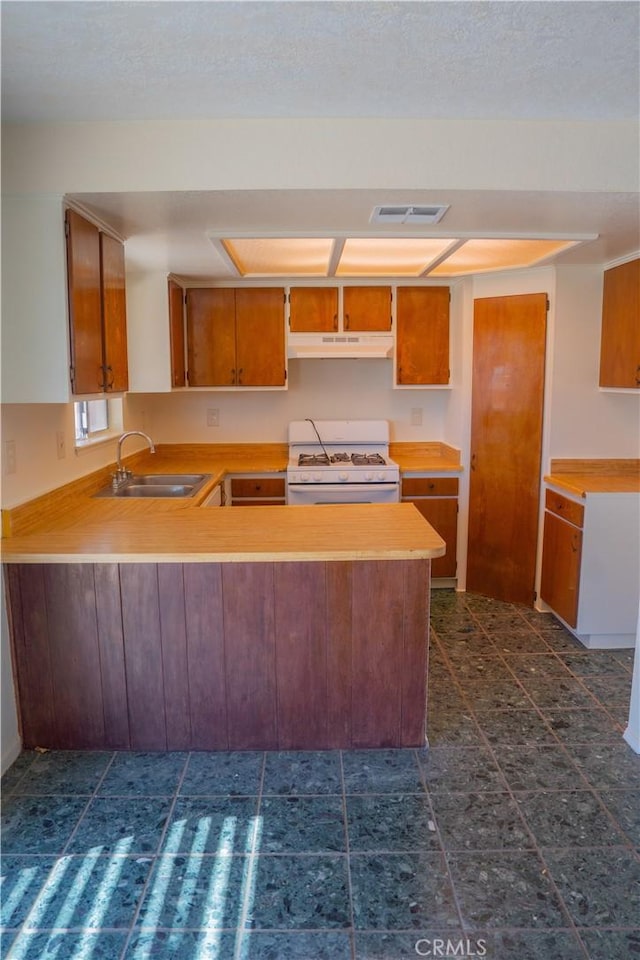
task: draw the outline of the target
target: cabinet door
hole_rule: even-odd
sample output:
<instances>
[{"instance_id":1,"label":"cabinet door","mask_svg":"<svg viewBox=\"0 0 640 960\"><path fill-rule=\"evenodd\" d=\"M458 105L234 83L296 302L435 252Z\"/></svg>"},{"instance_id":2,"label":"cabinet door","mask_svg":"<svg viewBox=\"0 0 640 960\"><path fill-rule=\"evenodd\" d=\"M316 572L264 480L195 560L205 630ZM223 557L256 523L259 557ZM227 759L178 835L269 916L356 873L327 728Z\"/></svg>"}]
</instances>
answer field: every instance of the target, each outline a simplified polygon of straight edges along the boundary
<instances>
[{"instance_id":1,"label":"cabinet door","mask_svg":"<svg viewBox=\"0 0 640 960\"><path fill-rule=\"evenodd\" d=\"M329 287L295 287L290 289L290 332L335 332L338 328L338 289Z\"/></svg>"},{"instance_id":2,"label":"cabinet door","mask_svg":"<svg viewBox=\"0 0 640 960\"><path fill-rule=\"evenodd\" d=\"M172 387L184 387L186 383L183 304L184 294L182 289L175 281L169 280L168 285L171 362Z\"/></svg>"},{"instance_id":3,"label":"cabinet door","mask_svg":"<svg viewBox=\"0 0 640 960\"><path fill-rule=\"evenodd\" d=\"M450 295L448 287L401 287L397 287L397 341L396 345L397 383L406 385L445 384L449 382L449 303Z\"/></svg>"},{"instance_id":4,"label":"cabinet door","mask_svg":"<svg viewBox=\"0 0 640 960\"><path fill-rule=\"evenodd\" d=\"M640 258L604 272L600 370L600 387L640 388Z\"/></svg>"},{"instance_id":5,"label":"cabinet door","mask_svg":"<svg viewBox=\"0 0 640 960\"><path fill-rule=\"evenodd\" d=\"M73 210L66 210L66 228L69 314L72 378L72 389L74 394L88 394L102 391L104 386L101 303L100 240L98 228L86 220Z\"/></svg>"},{"instance_id":6,"label":"cabinet door","mask_svg":"<svg viewBox=\"0 0 640 960\"><path fill-rule=\"evenodd\" d=\"M235 297L233 288L194 288L187 290L187 333L188 355L188 378L190 386L217 386L234 385L236 381L235 308Z\"/></svg>"},{"instance_id":7,"label":"cabinet door","mask_svg":"<svg viewBox=\"0 0 640 960\"><path fill-rule=\"evenodd\" d=\"M101 267L101 282L105 387L107 391L120 392L128 390L127 340L124 245L119 241L101 232L100 237Z\"/></svg>"},{"instance_id":8,"label":"cabinet door","mask_svg":"<svg viewBox=\"0 0 640 960\"><path fill-rule=\"evenodd\" d=\"M567 623L576 628L578 609L580 569L582 546L582 531L549 511L545 512L541 582L541 599Z\"/></svg>"},{"instance_id":9,"label":"cabinet door","mask_svg":"<svg viewBox=\"0 0 640 960\"><path fill-rule=\"evenodd\" d=\"M235 293L237 367L237 386L285 386L284 288L236 288Z\"/></svg>"},{"instance_id":10,"label":"cabinet door","mask_svg":"<svg viewBox=\"0 0 640 960\"><path fill-rule=\"evenodd\" d=\"M444 540L446 544L446 552L444 556L432 560L431 573L432 577L451 578L456 576L457 566L457 528L458 502L457 498L426 498L410 500L436 531Z\"/></svg>"},{"instance_id":11,"label":"cabinet door","mask_svg":"<svg viewBox=\"0 0 640 960\"><path fill-rule=\"evenodd\" d=\"M391 331L391 288L387 286L363 286L361 287L344 287L343 292L343 298L344 330L353 332L368 331Z\"/></svg>"}]
</instances>

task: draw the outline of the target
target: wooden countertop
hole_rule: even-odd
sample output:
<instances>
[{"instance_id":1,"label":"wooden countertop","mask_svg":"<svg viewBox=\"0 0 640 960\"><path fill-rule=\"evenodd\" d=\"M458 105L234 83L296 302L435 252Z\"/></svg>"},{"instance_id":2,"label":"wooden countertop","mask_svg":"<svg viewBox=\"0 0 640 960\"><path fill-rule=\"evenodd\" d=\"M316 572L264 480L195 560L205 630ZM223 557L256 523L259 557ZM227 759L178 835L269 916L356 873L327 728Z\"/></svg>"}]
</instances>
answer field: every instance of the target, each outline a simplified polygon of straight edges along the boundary
<instances>
[{"instance_id":1,"label":"wooden countertop","mask_svg":"<svg viewBox=\"0 0 640 960\"><path fill-rule=\"evenodd\" d=\"M551 472L543 478L545 483L584 499L588 494L611 493L640 493L640 460L631 459L573 460L563 460L558 459L550 461Z\"/></svg>"},{"instance_id":2,"label":"wooden countertop","mask_svg":"<svg viewBox=\"0 0 640 960\"><path fill-rule=\"evenodd\" d=\"M81 522L71 516L47 529L3 540L3 561L27 563L172 562L216 562L428 559L444 555L445 543L411 503L379 504L213 508L206 507L177 510L156 510L159 501L130 504L94 500ZM124 508L121 514L114 510L104 511L103 506ZM138 511L130 510L131 506L144 508Z\"/></svg>"},{"instance_id":3,"label":"wooden countertop","mask_svg":"<svg viewBox=\"0 0 640 960\"><path fill-rule=\"evenodd\" d=\"M435 558L445 553L445 544L412 504L239 507L225 509L201 506L218 482L228 474L285 472L288 455L286 444L256 445L159 445L154 456L145 450L126 458L126 465L138 472L201 472L211 474L210 479L194 498L170 500L95 498L94 494L108 483L112 468L106 468L2 514L6 536L1 542L3 562L216 562L251 561L392 559Z\"/></svg>"},{"instance_id":4,"label":"wooden countertop","mask_svg":"<svg viewBox=\"0 0 640 960\"><path fill-rule=\"evenodd\" d=\"M402 442L395 442L390 444L389 453L391 458L398 463L401 473L434 473L457 474L462 473L462 467L460 461L460 451L441 442L414 443Z\"/></svg>"}]
</instances>

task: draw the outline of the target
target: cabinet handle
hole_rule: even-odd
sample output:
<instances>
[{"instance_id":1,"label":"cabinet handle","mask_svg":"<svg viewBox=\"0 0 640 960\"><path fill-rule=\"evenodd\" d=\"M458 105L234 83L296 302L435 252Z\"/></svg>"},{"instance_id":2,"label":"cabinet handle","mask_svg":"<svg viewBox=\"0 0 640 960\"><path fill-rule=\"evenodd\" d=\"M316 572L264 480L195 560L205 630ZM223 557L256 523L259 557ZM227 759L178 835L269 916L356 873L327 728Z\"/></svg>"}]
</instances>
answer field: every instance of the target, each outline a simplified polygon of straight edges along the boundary
<instances>
[{"instance_id":1,"label":"cabinet handle","mask_svg":"<svg viewBox=\"0 0 640 960\"><path fill-rule=\"evenodd\" d=\"M575 535L572 537L571 546L572 552L576 553L578 548L577 545L577 539Z\"/></svg>"},{"instance_id":2,"label":"cabinet handle","mask_svg":"<svg viewBox=\"0 0 640 960\"><path fill-rule=\"evenodd\" d=\"M238 371L237 381L238 385L242 385L242 380L243 368L239 368Z\"/></svg>"},{"instance_id":3,"label":"cabinet handle","mask_svg":"<svg viewBox=\"0 0 640 960\"><path fill-rule=\"evenodd\" d=\"M109 364L106 368L106 371L110 373L111 377L109 381L108 381L106 385L106 389L109 390L113 388L114 382L114 377L112 368Z\"/></svg>"},{"instance_id":4,"label":"cabinet handle","mask_svg":"<svg viewBox=\"0 0 640 960\"><path fill-rule=\"evenodd\" d=\"M347 330L349 329L349 314L345 314L344 319L344 329Z\"/></svg>"},{"instance_id":5,"label":"cabinet handle","mask_svg":"<svg viewBox=\"0 0 640 960\"><path fill-rule=\"evenodd\" d=\"M336 330L338 329L338 315L334 313L333 324L333 329Z\"/></svg>"},{"instance_id":6,"label":"cabinet handle","mask_svg":"<svg viewBox=\"0 0 640 960\"><path fill-rule=\"evenodd\" d=\"M640 363L637 367L636 372L636 385L640 385Z\"/></svg>"},{"instance_id":7,"label":"cabinet handle","mask_svg":"<svg viewBox=\"0 0 640 960\"><path fill-rule=\"evenodd\" d=\"M471 470L475 472L476 466L476 453L473 453L471 459L471 464L470 462Z\"/></svg>"}]
</instances>

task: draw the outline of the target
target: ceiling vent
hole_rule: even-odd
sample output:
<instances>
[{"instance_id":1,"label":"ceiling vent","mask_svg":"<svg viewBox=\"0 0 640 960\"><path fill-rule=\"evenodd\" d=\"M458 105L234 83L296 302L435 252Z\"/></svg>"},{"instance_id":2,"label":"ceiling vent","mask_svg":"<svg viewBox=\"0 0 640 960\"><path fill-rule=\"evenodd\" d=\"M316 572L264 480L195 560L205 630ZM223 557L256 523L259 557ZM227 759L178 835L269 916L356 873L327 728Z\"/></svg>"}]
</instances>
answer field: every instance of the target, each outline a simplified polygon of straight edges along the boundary
<instances>
[{"instance_id":1,"label":"ceiling vent","mask_svg":"<svg viewBox=\"0 0 640 960\"><path fill-rule=\"evenodd\" d=\"M423 205L390 205L376 206L373 210L370 221L374 223L433 224L439 222L449 208L449 205Z\"/></svg>"}]
</instances>

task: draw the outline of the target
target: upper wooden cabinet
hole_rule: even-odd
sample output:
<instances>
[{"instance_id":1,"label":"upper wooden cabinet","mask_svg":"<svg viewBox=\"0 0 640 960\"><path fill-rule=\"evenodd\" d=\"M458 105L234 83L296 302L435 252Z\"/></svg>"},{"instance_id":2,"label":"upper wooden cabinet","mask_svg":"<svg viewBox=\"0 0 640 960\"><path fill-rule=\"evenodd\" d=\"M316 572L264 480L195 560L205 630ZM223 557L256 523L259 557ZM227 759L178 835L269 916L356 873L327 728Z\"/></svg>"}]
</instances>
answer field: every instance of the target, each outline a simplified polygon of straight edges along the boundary
<instances>
[{"instance_id":1,"label":"upper wooden cabinet","mask_svg":"<svg viewBox=\"0 0 640 960\"><path fill-rule=\"evenodd\" d=\"M450 375L449 364L449 314L450 292L449 287L424 287L398 286L397 291L396 378L398 385L448 384Z\"/></svg>"},{"instance_id":2,"label":"upper wooden cabinet","mask_svg":"<svg viewBox=\"0 0 640 960\"><path fill-rule=\"evenodd\" d=\"M604 272L600 366L599 384L603 387L640 388L640 259L635 259Z\"/></svg>"},{"instance_id":3,"label":"upper wooden cabinet","mask_svg":"<svg viewBox=\"0 0 640 960\"><path fill-rule=\"evenodd\" d=\"M390 331L392 322L391 311L391 286L345 286L343 290L343 327L345 331L358 332L381 331Z\"/></svg>"},{"instance_id":4,"label":"upper wooden cabinet","mask_svg":"<svg viewBox=\"0 0 640 960\"><path fill-rule=\"evenodd\" d=\"M102 232L93 224L73 210L66 210L66 229L72 392L77 395L105 392L120 392L128 389L124 247L120 242Z\"/></svg>"},{"instance_id":5,"label":"upper wooden cabinet","mask_svg":"<svg viewBox=\"0 0 640 960\"><path fill-rule=\"evenodd\" d=\"M216 386L284 387L286 380L284 314L284 288L242 288L190 288L186 292L188 384L193 387Z\"/></svg>"},{"instance_id":6,"label":"upper wooden cabinet","mask_svg":"<svg viewBox=\"0 0 640 960\"><path fill-rule=\"evenodd\" d=\"M290 287L290 330L295 333L318 332L333 332L338 330L338 287Z\"/></svg>"},{"instance_id":7,"label":"upper wooden cabinet","mask_svg":"<svg viewBox=\"0 0 640 960\"><path fill-rule=\"evenodd\" d=\"M185 347L184 330L184 314L183 310L184 298L184 290L174 281L169 279L168 284L170 338L171 368L171 381L172 387L184 387L186 383Z\"/></svg>"}]
</instances>

